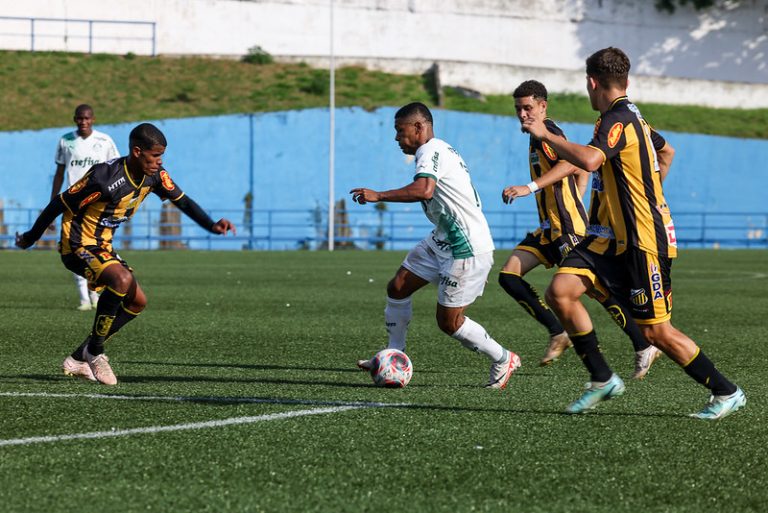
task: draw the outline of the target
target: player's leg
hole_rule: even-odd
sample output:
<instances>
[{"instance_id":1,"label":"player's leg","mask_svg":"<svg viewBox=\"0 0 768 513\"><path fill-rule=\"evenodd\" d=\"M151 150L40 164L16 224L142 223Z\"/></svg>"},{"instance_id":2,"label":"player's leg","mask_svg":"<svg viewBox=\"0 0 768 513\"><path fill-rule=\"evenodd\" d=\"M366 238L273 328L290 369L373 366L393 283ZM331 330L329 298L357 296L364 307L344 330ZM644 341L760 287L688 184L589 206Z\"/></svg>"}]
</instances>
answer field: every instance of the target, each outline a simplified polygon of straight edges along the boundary
<instances>
[{"instance_id":1,"label":"player's leg","mask_svg":"<svg viewBox=\"0 0 768 513\"><path fill-rule=\"evenodd\" d=\"M91 303L88 287L87 280L79 275L73 273L74 280L78 291L79 301L79 305L76 310L83 311L87 311L91 310L93 306Z\"/></svg>"},{"instance_id":2,"label":"player's leg","mask_svg":"<svg viewBox=\"0 0 768 513\"><path fill-rule=\"evenodd\" d=\"M671 260L643 253L637 252L634 256L637 284L634 288L648 291L646 301L637 305L636 317L648 342L659 348L681 367L694 380L711 391L712 397L702 410L692 416L703 419L715 420L735 412L746 404L746 398L742 390L720 373L713 363L693 340L671 325Z\"/></svg>"},{"instance_id":3,"label":"player's leg","mask_svg":"<svg viewBox=\"0 0 768 513\"><path fill-rule=\"evenodd\" d=\"M569 335L575 350L590 374L590 382L587 389L582 396L567 407L566 413L579 413L590 410L600 402L619 396L625 391L623 381L611 370L600 349L597 337L587 310L581 302L579 298L593 288L596 277L579 255L571 254L564 262L548 288L545 296L548 303L557 314Z\"/></svg>"},{"instance_id":4,"label":"player's leg","mask_svg":"<svg viewBox=\"0 0 768 513\"><path fill-rule=\"evenodd\" d=\"M388 335L388 348L405 351L406 345L407 330L412 317L412 307L411 298L412 294L429 283L437 280L438 272L436 257L425 241L422 241L410 251L387 286L387 302L384 313L385 325ZM367 371L371 369L372 365L371 359L364 359L356 361L359 369Z\"/></svg>"},{"instance_id":5,"label":"player's leg","mask_svg":"<svg viewBox=\"0 0 768 513\"><path fill-rule=\"evenodd\" d=\"M635 353L635 369L632 379L643 379L647 374L651 366L662 354L660 350L649 344L637 324L632 317L632 312L616 300L598 280L588 295L598 301L609 314L614 321L629 338L632 343Z\"/></svg>"},{"instance_id":6,"label":"player's leg","mask_svg":"<svg viewBox=\"0 0 768 513\"><path fill-rule=\"evenodd\" d=\"M540 364L546 365L551 363L562 354L564 350L571 346L571 342L561 324L552 311L541 298L536 290L523 277L532 269L543 263L549 266L541 253L523 248L516 248L506 262L499 274L499 285L514 299L538 322L547 329L550 339L546 353Z\"/></svg>"},{"instance_id":7,"label":"player's leg","mask_svg":"<svg viewBox=\"0 0 768 513\"><path fill-rule=\"evenodd\" d=\"M464 347L484 355L491 361L491 375L487 387L499 389L505 388L510 376L520 365L520 357L503 347L489 335L485 328L464 314L466 307L474 302L483 292L488 275L493 265L493 253L487 253L464 259L444 258L440 263L440 278L438 282L438 299L436 311L437 324L442 331L460 342Z\"/></svg>"}]
</instances>

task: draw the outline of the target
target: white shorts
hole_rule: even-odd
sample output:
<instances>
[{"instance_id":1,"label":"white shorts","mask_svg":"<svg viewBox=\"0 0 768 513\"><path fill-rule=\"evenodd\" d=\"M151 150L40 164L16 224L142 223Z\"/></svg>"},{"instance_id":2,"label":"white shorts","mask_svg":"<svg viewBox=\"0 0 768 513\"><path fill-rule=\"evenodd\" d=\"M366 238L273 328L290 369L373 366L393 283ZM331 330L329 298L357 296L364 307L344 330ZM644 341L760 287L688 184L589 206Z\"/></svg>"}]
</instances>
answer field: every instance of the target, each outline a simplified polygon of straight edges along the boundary
<instances>
[{"instance_id":1,"label":"white shorts","mask_svg":"<svg viewBox=\"0 0 768 513\"><path fill-rule=\"evenodd\" d=\"M402 266L418 276L438 286L438 304L448 307L462 307L473 303L475 299L483 294L488 275L493 265L493 252L489 252L464 259L454 259L450 253L442 253L432 248L426 240L422 240L408 253L403 262Z\"/></svg>"}]
</instances>

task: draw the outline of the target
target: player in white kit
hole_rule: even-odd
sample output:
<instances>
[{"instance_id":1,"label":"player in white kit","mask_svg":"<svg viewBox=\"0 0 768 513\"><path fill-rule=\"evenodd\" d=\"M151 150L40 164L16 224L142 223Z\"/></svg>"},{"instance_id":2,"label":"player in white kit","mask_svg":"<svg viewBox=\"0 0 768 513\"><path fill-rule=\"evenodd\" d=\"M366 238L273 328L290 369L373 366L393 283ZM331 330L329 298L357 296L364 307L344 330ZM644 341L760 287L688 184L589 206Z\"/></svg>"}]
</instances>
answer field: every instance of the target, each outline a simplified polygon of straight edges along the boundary
<instances>
[{"instance_id":1,"label":"player in white kit","mask_svg":"<svg viewBox=\"0 0 768 513\"><path fill-rule=\"evenodd\" d=\"M389 335L388 348L405 350L407 328L412 316L411 295L430 282L438 286L437 322L440 329L469 349L486 355L492 361L488 388L503 389L514 371L520 366L520 358L496 342L480 324L463 315L466 307L482 294L489 273L493 265L493 242L487 222L482 212L480 200L471 182L469 170L457 151L445 142L434 137L432 114L422 103L411 103L401 108L395 115L396 140L404 153L416 156L416 171L413 182L401 188L385 191L357 188L350 190L353 201L362 204L373 202L420 202L428 219L435 225L433 231L410 251L387 287L387 304L385 310L386 327ZM371 366L370 360L359 360L358 367L367 371Z\"/></svg>"},{"instance_id":2,"label":"player in white kit","mask_svg":"<svg viewBox=\"0 0 768 513\"><path fill-rule=\"evenodd\" d=\"M74 119L77 129L62 136L58 143L55 157L55 161L57 166L53 181L51 199L58 195L66 177L66 188L70 187L81 179L84 175L93 165L111 160L120 156L115 144L111 138L106 134L93 129L94 115L92 107L86 104L82 104L75 108ZM86 280L78 275L73 274L78 290L80 301L78 310L85 311L97 308L98 296L93 290L89 292Z\"/></svg>"}]
</instances>

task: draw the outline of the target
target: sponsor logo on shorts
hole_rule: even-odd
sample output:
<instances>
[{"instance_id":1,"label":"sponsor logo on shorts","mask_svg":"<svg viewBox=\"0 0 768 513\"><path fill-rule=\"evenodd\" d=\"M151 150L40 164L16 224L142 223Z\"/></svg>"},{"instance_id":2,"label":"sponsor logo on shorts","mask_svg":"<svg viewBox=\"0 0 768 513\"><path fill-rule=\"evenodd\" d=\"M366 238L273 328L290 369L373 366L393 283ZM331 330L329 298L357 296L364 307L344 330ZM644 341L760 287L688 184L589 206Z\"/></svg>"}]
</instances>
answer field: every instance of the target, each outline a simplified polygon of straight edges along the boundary
<instances>
[{"instance_id":1,"label":"sponsor logo on shorts","mask_svg":"<svg viewBox=\"0 0 768 513\"><path fill-rule=\"evenodd\" d=\"M587 234L610 239L614 239L614 234L612 229L608 226L596 225L589 225L587 228Z\"/></svg>"},{"instance_id":2,"label":"sponsor logo on shorts","mask_svg":"<svg viewBox=\"0 0 768 513\"><path fill-rule=\"evenodd\" d=\"M87 185L89 178L90 177L86 176L74 184L68 189L68 193L71 194L75 194L81 190Z\"/></svg>"},{"instance_id":3,"label":"sponsor logo on shorts","mask_svg":"<svg viewBox=\"0 0 768 513\"><path fill-rule=\"evenodd\" d=\"M609 148L614 148L619 141L623 132L624 127L622 123L618 122L611 127L608 133L607 144Z\"/></svg>"},{"instance_id":4,"label":"sponsor logo on shorts","mask_svg":"<svg viewBox=\"0 0 768 513\"><path fill-rule=\"evenodd\" d=\"M547 157L551 160L558 160L558 156L554 149L549 146L546 142L542 142L542 148Z\"/></svg>"},{"instance_id":5,"label":"sponsor logo on shorts","mask_svg":"<svg viewBox=\"0 0 768 513\"><path fill-rule=\"evenodd\" d=\"M76 255L81 259L88 264L95 258L91 253L87 251L82 248L80 248L76 251Z\"/></svg>"},{"instance_id":6,"label":"sponsor logo on shorts","mask_svg":"<svg viewBox=\"0 0 768 513\"><path fill-rule=\"evenodd\" d=\"M440 279L439 282L441 285L445 285L447 287L451 287L455 288L458 287L458 283L456 280L452 280L449 276L440 275Z\"/></svg>"},{"instance_id":7,"label":"sponsor logo on shorts","mask_svg":"<svg viewBox=\"0 0 768 513\"><path fill-rule=\"evenodd\" d=\"M571 252L572 248L569 244L565 243L567 244L562 244L558 249L560 253L562 258L564 258Z\"/></svg>"},{"instance_id":8,"label":"sponsor logo on shorts","mask_svg":"<svg viewBox=\"0 0 768 513\"><path fill-rule=\"evenodd\" d=\"M650 276L651 286L653 294L653 302L659 299L663 299L663 290L661 276L659 269L653 262L650 266Z\"/></svg>"},{"instance_id":9,"label":"sponsor logo on shorts","mask_svg":"<svg viewBox=\"0 0 768 513\"><path fill-rule=\"evenodd\" d=\"M114 259L113 255L107 251L103 250L99 250L101 251L98 251L98 255L101 261L104 262Z\"/></svg>"},{"instance_id":10,"label":"sponsor logo on shorts","mask_svg":"<svg viewBox=\"0 0 768 513\"><path fill-rule=\"evenodd\" d=\"M630 300L633 305L640 306L646 304L648 301L648 297L646 293L645 289L630 289Z\"/></svg>"},{"instance_id":11,"label":"sponsor logo on shorts","mask_svg":"<svg viewBox=\"0 0 768 513\"><path fill-rule=\"evenodd\" d=\"M163 188L170 192L175 189L175 185L166 171L162 170L160 174L161 181Z\"/></svg>"},{"instance_id":12,"label":"sponsor logo on shorts","mask_svg":"<svg viewBox=\"0 0 768 513\"><path fill-rule=\"evenodd\" d=\"M102 193L97 191L91 194L80 202L79 207L81 209L84 207L100 198L101 194Z\"/></svg>"}]
</instances>

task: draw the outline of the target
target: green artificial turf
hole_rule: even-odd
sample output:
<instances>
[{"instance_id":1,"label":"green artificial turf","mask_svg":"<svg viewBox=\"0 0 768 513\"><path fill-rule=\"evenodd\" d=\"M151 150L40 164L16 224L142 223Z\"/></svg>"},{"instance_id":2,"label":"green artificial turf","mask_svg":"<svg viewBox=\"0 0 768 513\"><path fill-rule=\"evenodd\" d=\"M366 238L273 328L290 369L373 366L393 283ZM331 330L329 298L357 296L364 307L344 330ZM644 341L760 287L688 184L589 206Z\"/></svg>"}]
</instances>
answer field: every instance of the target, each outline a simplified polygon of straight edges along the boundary
<instances>
[{"instance_id":1,"label":"green artificial turf","mask_svg":"<svg viewBox=\"0 0 768 513\"><path fill-rule=\"evenodd\" d=\"M226 512L468 512L765 512L768 450L765 371L768 264L764 251L687 251L674 263L674 324L698 341L725 374L743 387L749 400L745 410L712 424L686 416L702 407L708 395L667 358L657 361L645 382L628 382L625 395L581 416L565 416L562 409L579 394L588 376L571 350L549 368L536 365L546 346L545 332L499 288L492 273L484 296L467 312L504 345L519 353L524 363L504 392L484 390L489 363L437 330L434 319L435 290L430 287L415 295L408 351L416 368L411 383L403 390L379 389L353 363L385 345L383 314L386 284L404 255L392 252L124 252L149 299L148 309L106 346L120 384L106 387L62 376L58 365L88 332L93 315L76 311L75 286L54 252L0 251L2 361L0 367L0 440L191 424L291 412L302 416L264 419L230 426L12 445L0 445L0 510L4 512ZM629 377L634 362L631 346L605 312L588 302L605 353L619 375ZM536 269L529 280L542 292L552 273ZM497 251L497 268L507 255Z\"/></svg>"}]
</instances>

